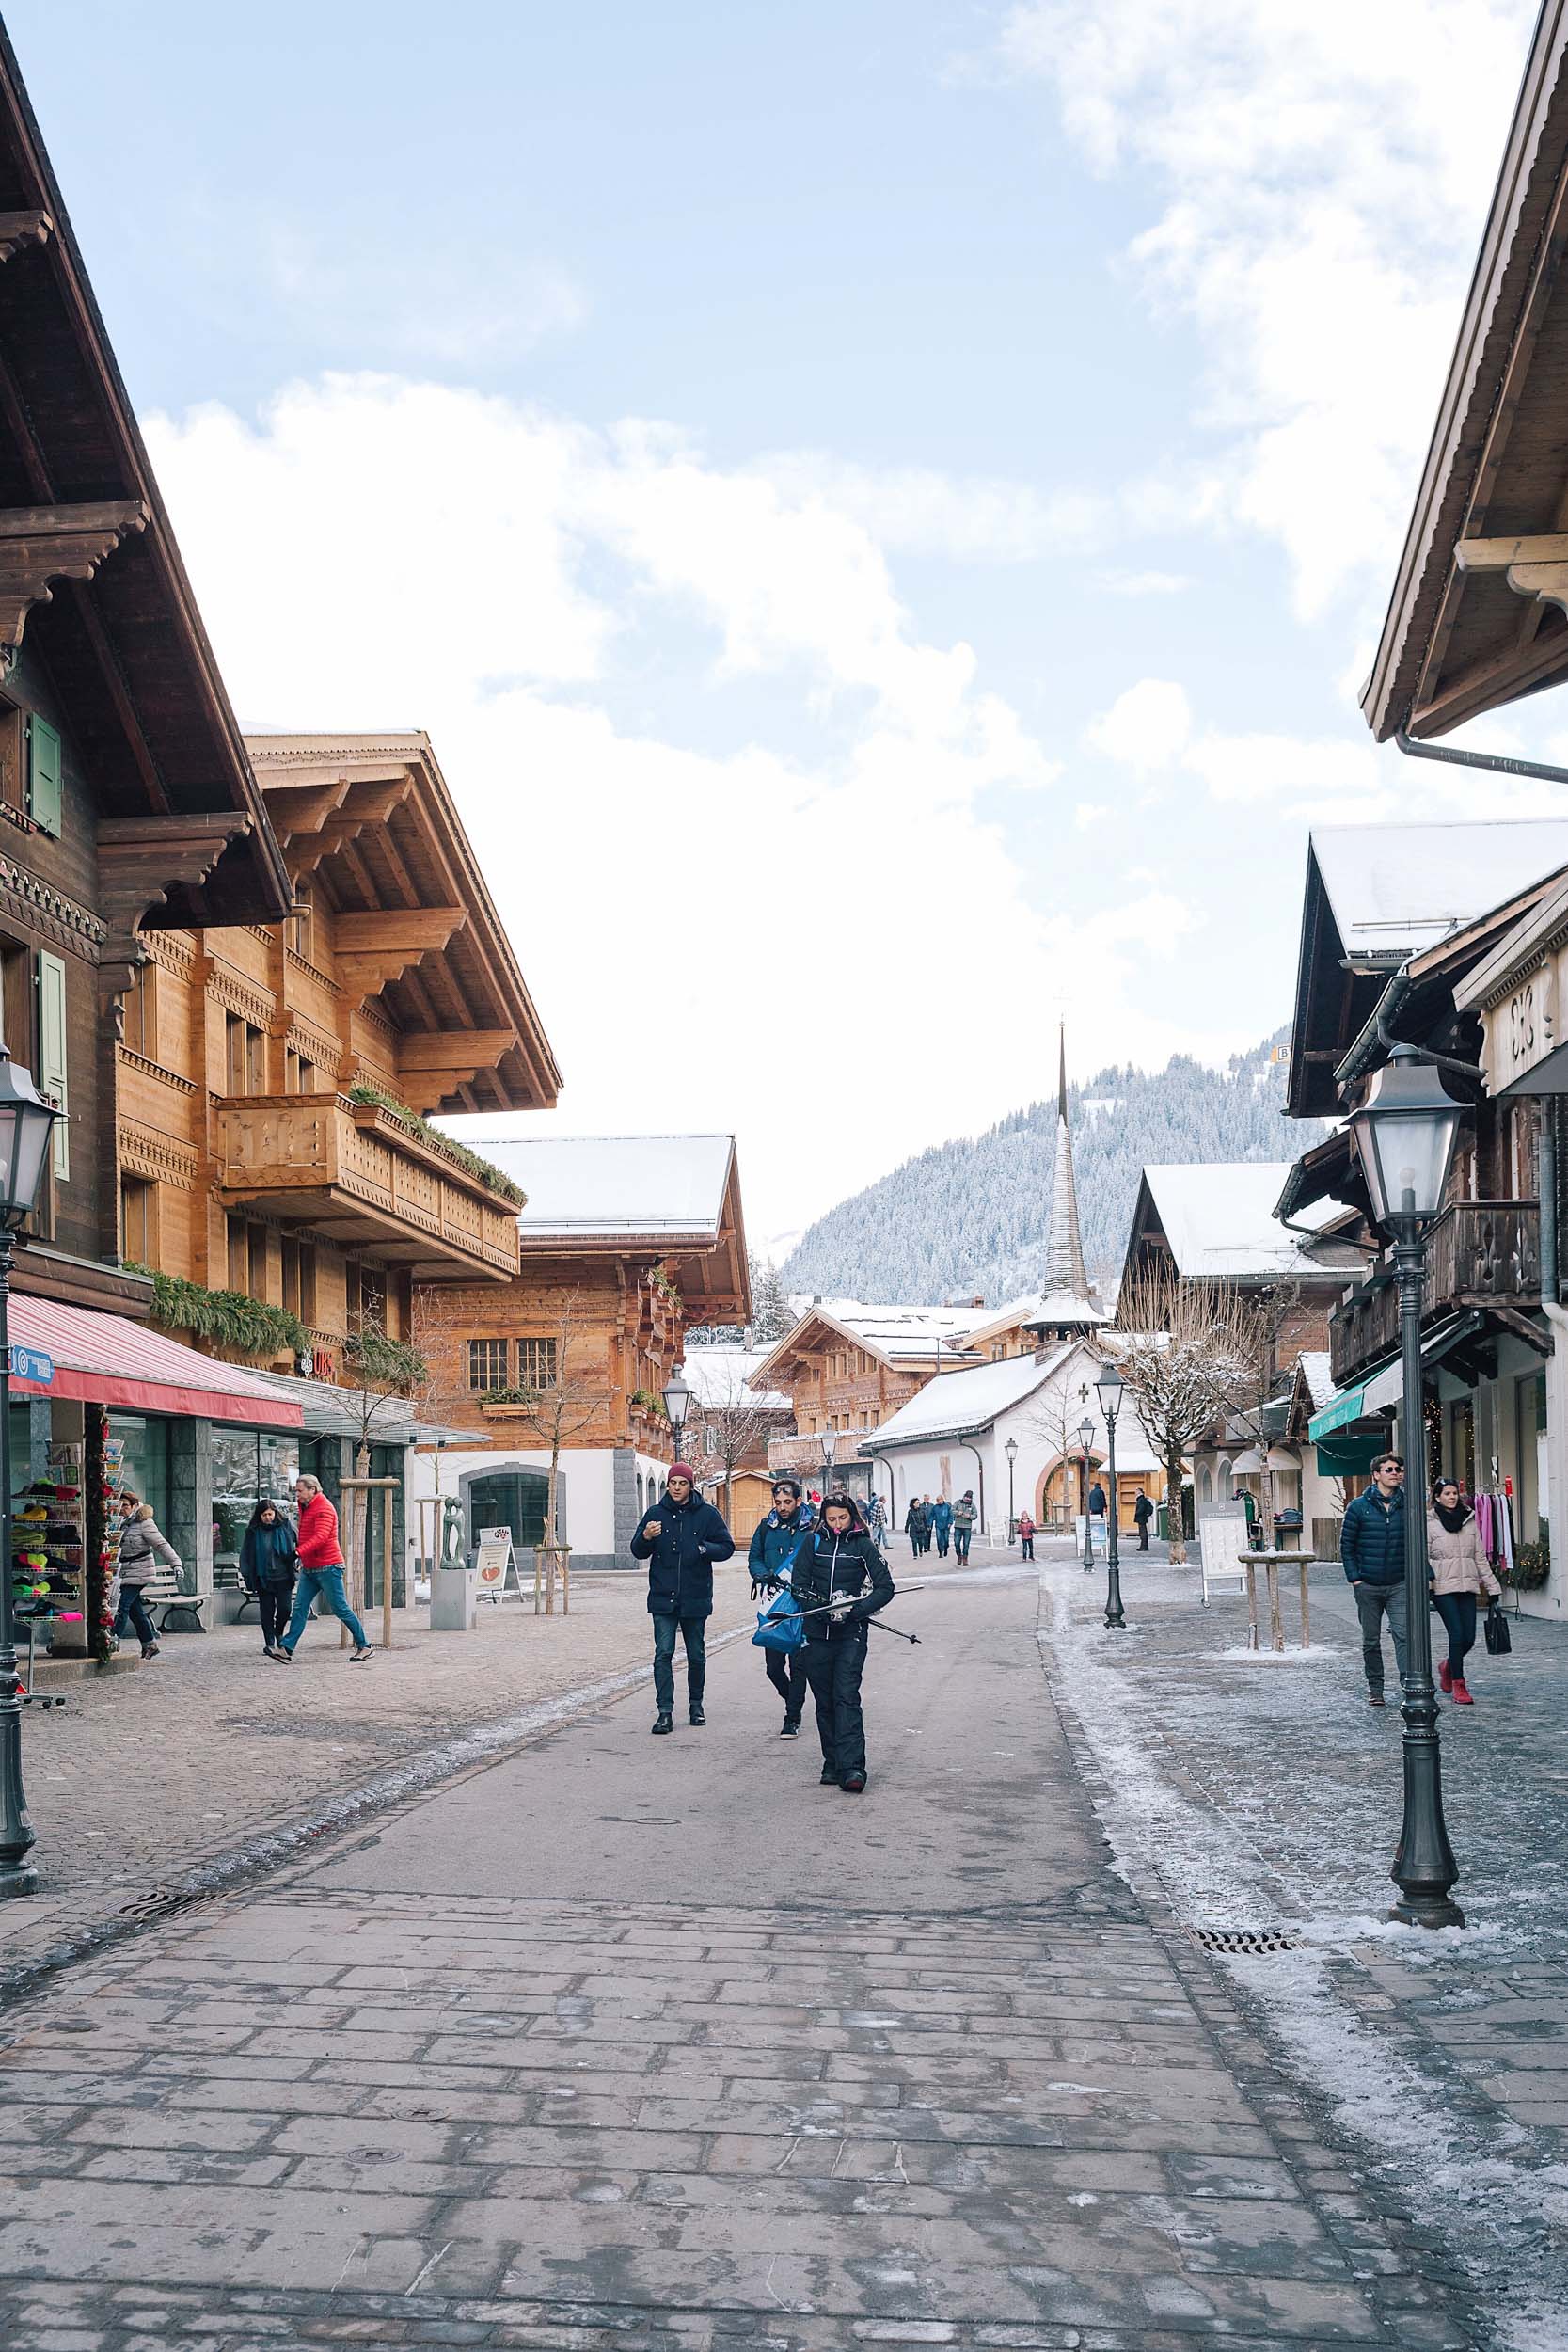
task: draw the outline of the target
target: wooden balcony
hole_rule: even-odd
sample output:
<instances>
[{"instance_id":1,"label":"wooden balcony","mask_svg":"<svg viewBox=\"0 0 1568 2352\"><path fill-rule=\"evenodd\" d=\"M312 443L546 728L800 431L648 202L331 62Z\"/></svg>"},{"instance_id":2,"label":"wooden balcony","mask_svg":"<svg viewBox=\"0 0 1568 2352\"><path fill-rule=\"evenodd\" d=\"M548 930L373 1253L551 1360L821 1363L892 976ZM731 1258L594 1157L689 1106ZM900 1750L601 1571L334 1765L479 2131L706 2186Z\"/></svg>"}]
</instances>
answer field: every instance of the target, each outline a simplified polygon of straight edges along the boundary
<instances>
[{"instance_id":1,"label":"wooden balcony","mask_svg":"<svg viewBox=\"0 0 1568 2352\"><path fill-rule=\"evenodd\" d=\"M1422 1314L1423 1328L1445 1316L1474 1307L1527 1312L1539 1303L1539 1208L1534 1201L1473 1201L1451 1204L1429 1232ZM1395 1352L1400 1343L1398 1293L1386 1269L1344 1299L1330 1316L1329 1340L1331 1375L1337 1387L1352 1386L1369 1366Z\"/></svg>"},{"instance_id":2,"label":"wooden balcony","mask_svg":"<svg viewBox=\"0 0 1568 2352\"><path fill-rule=\"evenodd\" d=\"M481 1179L451 1162L386 1107L323 1092L298 1095L230 1097L218 1104L216 1121L217 1187L227 1207L255 1205L353 1251L368 1251L388 1264L408 1267L421 1281L507 1280L519 1271L516 1206Z\"/></svg>"}]
</instances>

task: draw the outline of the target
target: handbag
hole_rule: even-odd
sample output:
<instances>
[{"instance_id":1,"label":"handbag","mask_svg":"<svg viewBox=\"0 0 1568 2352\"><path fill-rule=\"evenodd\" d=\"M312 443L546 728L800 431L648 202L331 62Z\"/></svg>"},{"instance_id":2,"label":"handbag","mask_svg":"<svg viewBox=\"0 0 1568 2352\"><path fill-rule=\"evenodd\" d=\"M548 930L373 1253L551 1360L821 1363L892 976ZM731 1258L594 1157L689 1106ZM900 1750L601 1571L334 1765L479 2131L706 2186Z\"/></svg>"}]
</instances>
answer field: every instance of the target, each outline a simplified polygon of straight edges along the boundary
<instances>
[{"instance_id":1,"label":"handbag","mask_svg":"<svg viewBox=\"0 0 1568 2352\"><path fill-rule=\"evenodd\" d=\"M1507 1617L1501 1607L1499 1600L1494 1597L1488 1606L1483 1626L1484 1645L1488 1653L1495 1656L1510 1655L1512 1648L1512 1638Z\"/></svg>"},{"instance_id":2,"label":"handbag","mask_svg":"<svg viewBox=\"0 0 1568 2352\"><path fill-rule=\"evenodd\" d=\"M786 1654L795 1652L804 1646L806 1636L802 1616L791 1592L785 1587L776 1594L758 1613L757 1628L752 1638L753 1645Z\"/></svg>"}]
</instances>

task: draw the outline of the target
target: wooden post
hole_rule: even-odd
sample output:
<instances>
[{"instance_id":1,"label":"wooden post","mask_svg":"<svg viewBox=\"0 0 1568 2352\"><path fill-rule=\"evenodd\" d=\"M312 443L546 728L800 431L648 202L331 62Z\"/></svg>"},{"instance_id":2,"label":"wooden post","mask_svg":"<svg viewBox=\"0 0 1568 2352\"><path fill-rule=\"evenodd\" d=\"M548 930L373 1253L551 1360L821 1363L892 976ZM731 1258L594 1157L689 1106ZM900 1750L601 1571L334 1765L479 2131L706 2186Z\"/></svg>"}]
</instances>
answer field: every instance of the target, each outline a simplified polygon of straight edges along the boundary
<instances>
[{"instance_id":1,"label":"wooden post","mask_svg":"<svg viewBox=\"0 0 1568 2352\"><path fill-rule=\"evenodd\" d=\"M1243 1563L1245 1569L1249 1625L1248 1635L1248 1647L1256 1651L1260 1647L1256 1577L1256 1562L1248 1556Z\"/></svg>"},{"instance_id":2,"label":"wooden post","mask_svg":"<svg viewBox=\"0 0 1568 2352\"><path fill-rule=\"evenodd\" d=\"M1310 1645L1308 1586L1309 1568L1312 1564L1311 1557L1303 1557L1300 1568L1301 1647L1306 1651Z\"/></svg>"},{"instance_id":3,"label":"wooden post","mask_svg":"<svg viewBox=\"0 0 1568 2352\"><path fill-rule=\"evenodd\" d=\"M384 1515L382 1629L384 1648L393 1647L392 1628L392 1513L389 1492ZM348 1477L340 1482L341 1491L395 1490L403 1486L404 1480L395 1477L378 1478ZM359 1544L354 1546L356 1554L355 1572L357 1578Z\"/></svg>"},{"instance_id":4,"label":"wooden post","mask_svg":"<svg viewBox=\"0 0 1568 2352\"><path fill-rule=\"evenodd\" d=\"M1265 1564L1269 1598L1271 1633L1271 1648L1277 1653L1284 1653L1285 1645L1280 1600L1279 1572L1277 1557L1271 1556Z\"/></svg>"}]
</instances>

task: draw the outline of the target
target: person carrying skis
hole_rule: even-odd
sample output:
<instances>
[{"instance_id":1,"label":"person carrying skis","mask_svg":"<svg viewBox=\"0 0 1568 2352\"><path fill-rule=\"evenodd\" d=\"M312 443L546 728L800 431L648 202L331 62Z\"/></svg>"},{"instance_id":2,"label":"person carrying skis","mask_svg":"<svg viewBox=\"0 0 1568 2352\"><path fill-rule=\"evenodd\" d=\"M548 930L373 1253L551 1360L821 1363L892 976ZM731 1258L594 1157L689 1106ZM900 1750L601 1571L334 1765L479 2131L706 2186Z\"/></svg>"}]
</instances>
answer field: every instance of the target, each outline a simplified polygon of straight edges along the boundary
<instances>
[{"instance_id":1,"label":"person carrying skis","mask_svg":"<svg viewBox=\"0 0 1568 2352\"><path fill-rule=\"evenodd\" d=\"M792 1477L781 1476L772 1482L772 1511L754 1530L748 1552L752 1598L778 1591L788 1579L816 1522L816 1512L802 1504L800 1484ZM785 1714L781 1736L795 1738L799 1733L808 1686L802 1650L784 1653L766 1647L763 1653L768 1679L784 1702Z\"/></svg>"},{"instance_id":2,"label":"person carrying skis","mask_svg":"<svg viewBox=\"0 0 1568 2352\"><path fill-rule=\"evenodd\" d=\"M863 1793L867 1782L864 1727L860 1692L867 1642L866 1621L894 1598L895 1585L885 1562L849 1497L837 1493L824 1501L820 1523L808 1539L794 1568L790 1585L805 1622L805 1675L812 1690L823 1756L821 1785L837 1785L845 1793Z\"/></svg>"}]
</instances>

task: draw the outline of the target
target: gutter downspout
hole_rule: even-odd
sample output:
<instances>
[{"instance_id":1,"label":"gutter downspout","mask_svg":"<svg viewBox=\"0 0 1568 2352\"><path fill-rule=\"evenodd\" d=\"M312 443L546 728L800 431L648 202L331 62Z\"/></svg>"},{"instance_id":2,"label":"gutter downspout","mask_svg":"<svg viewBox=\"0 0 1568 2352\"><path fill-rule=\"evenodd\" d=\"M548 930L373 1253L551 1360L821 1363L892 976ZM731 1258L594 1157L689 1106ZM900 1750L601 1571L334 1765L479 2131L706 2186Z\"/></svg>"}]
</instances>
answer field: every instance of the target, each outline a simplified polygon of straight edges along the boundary
<instances>
[{"instance_id":1,"label":"gutter downspout","mask_svg":"<svg viewBox=\"0 0 1568 2352\"><path fill-rule=\"evenodd\" d=\"M1504 773L1568 785L1568 769L1504 755L1483 754L1415 740L1402 728L1396 731L1393 739L1400 751L1408 756L1465 766L1487 771Z\"/></svg>"},{"instance_id":2,"label":"gutter downspout","mask_svg":"<svg viewBox=\"0 0 1568 2352\"><path fill-rule=\"evenodd\" d=\"M974 1454L977 1463L979 1483L978 1497L979 1515L978 1525L982 1531L987 1528L984 1474L984 1459L977 1446L969 1440L958 1440L959 1444Z\"/></svg>"}]
</instances>

